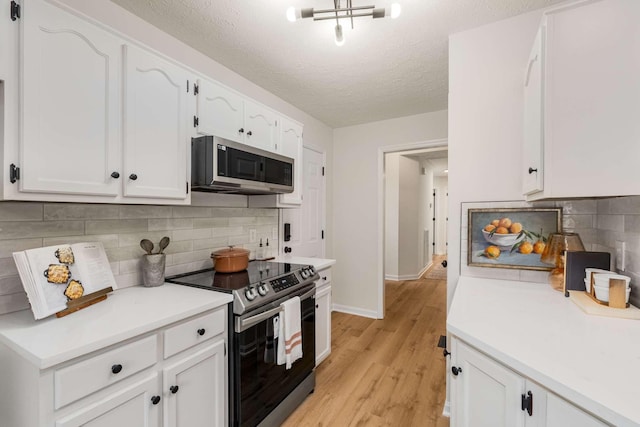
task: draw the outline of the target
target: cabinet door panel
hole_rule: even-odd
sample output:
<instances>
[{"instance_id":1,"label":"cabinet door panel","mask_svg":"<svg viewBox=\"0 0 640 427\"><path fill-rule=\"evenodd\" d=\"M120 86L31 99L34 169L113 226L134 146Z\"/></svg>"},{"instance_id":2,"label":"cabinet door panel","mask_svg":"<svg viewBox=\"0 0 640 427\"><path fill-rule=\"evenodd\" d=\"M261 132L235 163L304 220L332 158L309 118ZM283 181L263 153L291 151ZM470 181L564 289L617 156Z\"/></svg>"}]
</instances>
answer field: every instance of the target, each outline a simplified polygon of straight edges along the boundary
<instances>
[{"instance_id":1,"label":"cabinet door panel","mask_svg":"<svg viewBox=\"0 0 640 427\"><path fill-rule=\"evenodd\" d=\"M111 173L119 170L120 123L119 118L120 90L120 42L115 37L75 16L41 0L32 0L23 5L22 31L21 94L22 138L20 191L115 196L118 192L118 180L111 178Z\"/></svg>"},{"instance_id":2,"label":"cabinet door panel","mask_svg":"<svg viewBox=\"0 0 640 427\"><path fill-rule=\"evenodd\" d=\"M245 113L244 117L245 131L245 137L244 142L249 145L268 151L276 151L278 132L277 134L278 117L276 113L259 105L245 99Z\"/></svg>"},{"instance_id":3,"label":"cabinet door panel","mask_svg":"<svg viewBox=\"0 0 640 427\"><path fill-rule=\"evenodd\" d=\"M130 46L124 46L125 70L125 119L124 162L124 196L131 196L183 199L187 197L186 185L187 181L187 146L190 142L186 129L188 120L187 99L187 82L190 76L185 70L146 51Z\"/></svg>"},{"instance_id":4,"label":"cabinet door panel","mask_svg":"<svg viewBox=\"0 0 640 427\"><path fill-rule=\"evenodd\" d=\"M215 344L207 347L191 356L187 357L164 369L163 376L163 391L165 402L164 411L165 427L224 427L226 423L226 401L225 397L226 379L224 348L225 344L222 339ZM176 392L172 393L170 388L175 386L179 387Z\"/></svg>"},{"instance_id":5,"label":"cabinet door panel","mask_svg":"<svg viewBox=\"0 0 640 427\"><path fill-rule=\"evenodd\" d=\"M456 375L451 375L452 395L452 426L461 427L519 427L524 426L524 419L521 407L520 396L524 389L524 379L515 373L454 338L452 350L452 365L462 370Z\"/></svg>"},{"instance_id":6,"label":"cabinet door panel","mask_svg":"<svg viewBox=\"0 0 640 427\"><path fill-rule=\"evenodd\" d=\"M331 352L331 286L325 286L318 289L316 296L316 366L320 364ZM320 272L321 276L324 272Z\"/></svg>"},{"instance_id":7,"label":"cabinet door panel","mask_svg":"<svg viewBox=\"0 0 640 427\"><path fill-rule=\"evenodd\" d=\"M538 32L529 59L527 68L525 72L524 97L524 139L522 168L523 172L523 194L530 194L534 192L543 190L543 109L542 105L544 60L544 27L541 27Z\"/></svg>"},{"instance_id":8,"label":"cabinet door panel","mask_svg":"<svg viewBox=\"0 0 640 427\"><path fill-rule=\"evenodd\" d=\"M244 109L243 98L239 95L214 82L206 80L198 80L197 113L199 123L197 129L198 134L203 135L213 135L239 142L243 142L244 134L243 122L244 118Z\"/></svg>"},{"instance_id":9,"label":"cabinet door panel","mask_svg":"<svg viewBox=\"0 0 640 427\"><path fill-rule=\"evenodd\" d=\"M118 391L102 400L87 406L55 422L55 427L142 427L159 427L161 405L153 405L151 398L156 394L158 386L158 376L154 373L151 377Z\"/></svg>"}]
</instances>

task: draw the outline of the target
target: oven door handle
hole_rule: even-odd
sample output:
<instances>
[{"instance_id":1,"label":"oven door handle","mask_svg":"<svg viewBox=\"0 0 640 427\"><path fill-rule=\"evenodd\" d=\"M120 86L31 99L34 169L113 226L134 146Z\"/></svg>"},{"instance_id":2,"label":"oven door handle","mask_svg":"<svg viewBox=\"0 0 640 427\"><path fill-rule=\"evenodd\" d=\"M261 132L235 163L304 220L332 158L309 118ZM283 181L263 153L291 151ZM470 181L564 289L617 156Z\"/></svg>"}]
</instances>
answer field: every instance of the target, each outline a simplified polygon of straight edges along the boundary
<instances>
[{"instance_id":1,"label":"oven door handle","mask_svg":"<svg viewBox=\"0 0 640 427\"><path fill-rule=\"evenodd\" d=\"M237 321L235 326L236 332L242 332L247 329L281 312L282 308L279 306L277 307L251 317ZM311 290L300 296L300 300L302 301L315 296L315 288L311 289Z\"/></svg>"}]
</instances>

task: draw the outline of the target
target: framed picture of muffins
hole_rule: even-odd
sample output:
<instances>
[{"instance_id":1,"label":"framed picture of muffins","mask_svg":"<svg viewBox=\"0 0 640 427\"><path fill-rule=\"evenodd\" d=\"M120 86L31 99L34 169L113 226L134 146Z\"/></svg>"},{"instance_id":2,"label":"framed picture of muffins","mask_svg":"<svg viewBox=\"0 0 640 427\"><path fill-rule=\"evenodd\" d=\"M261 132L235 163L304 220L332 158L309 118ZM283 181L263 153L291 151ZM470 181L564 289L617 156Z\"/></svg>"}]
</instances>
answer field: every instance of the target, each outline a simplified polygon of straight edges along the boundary
<instances>
[{"instance_id":1,"label":"framed picture of muffins","mask_svg":"<svg viewBox=\"0 0 640 427\"><path fill-rule=\"evenodd\" d=\"M468 250L467 262L468 266L536 270L550 270L554 267L540 261L540 257L546 245L548 236L561 230L562 218L562 208L518 208L492 209L468 209Z\"/></svg>"}]
</instances>

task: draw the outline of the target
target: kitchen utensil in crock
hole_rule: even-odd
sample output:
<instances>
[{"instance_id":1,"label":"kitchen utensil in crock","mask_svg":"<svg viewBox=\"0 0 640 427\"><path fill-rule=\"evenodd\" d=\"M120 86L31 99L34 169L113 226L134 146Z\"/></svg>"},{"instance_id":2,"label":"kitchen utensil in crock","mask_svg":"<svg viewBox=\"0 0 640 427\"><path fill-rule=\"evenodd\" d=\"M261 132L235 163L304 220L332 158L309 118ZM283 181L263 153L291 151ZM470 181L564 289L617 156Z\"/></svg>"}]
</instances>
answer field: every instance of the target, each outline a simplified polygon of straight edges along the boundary
<instances>
[{"instance_id":1,"label":"kitchen utensil in crock","mask_svg":"<svg viewBox=\"0 0 640 427\"><path fill-rule=\"evenodd\" d=\"M230 245L229 248L214 251L211 255L216 272L226 273L230 273L242 271L246 269L248 265L249 255L250 251L242 248L236 248Z\"/></svg>"},{"instance_id":2,"label":"kitchen utensil in crock","mask_svg":"<svg viewBox=\"0 0 640 427\"><path fill-rule=\"evenodd\" d=\"M142 249L146 251L148 255L151 255L154 247L154 245L150 240L146 239L143 239L140 241L140 245Z\"/></svg>"},{"instance_id":3,"label":"kitchen utensil in crock","mask_svg":"<svg viewBox=\"0 0 640 427\"><path fill-rule=\"evenodd\" d=\"M165 248L169 245L170 241L170 238L166 236L162 238L159 243L159 249L158 254L162 254Z\"/></svg>"}]
</instances>

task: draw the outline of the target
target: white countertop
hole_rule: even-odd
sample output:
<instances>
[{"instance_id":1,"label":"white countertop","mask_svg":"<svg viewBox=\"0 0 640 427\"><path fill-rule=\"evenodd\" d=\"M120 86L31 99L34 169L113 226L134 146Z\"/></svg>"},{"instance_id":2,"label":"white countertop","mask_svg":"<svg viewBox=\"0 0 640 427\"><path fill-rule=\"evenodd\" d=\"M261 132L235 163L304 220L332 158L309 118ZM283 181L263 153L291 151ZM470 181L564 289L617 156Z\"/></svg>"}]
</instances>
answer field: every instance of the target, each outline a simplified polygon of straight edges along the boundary
<instances>
[{"instance_id":1,"label":"white countertop","mask_svg":"<svg viewBox=\"0 0 640 427\"><path fill-rule=\"evenodd\" d=\"M307 257L300 257L288 255L283 256L279 256L274 259L275 262L283 262L297 264L309 265L313 265L316 270L322 270L331 266L335 264L336 260L332 259L328 259Z\"/></svg>"},{"instance_id":2,"label":"white countertop","mask_svg":"<svg viewBox=\"0 0 640 427\"><path fill-rule=\"evenodd\" d=\"M38 321L34 320L31 310L25 310L0 316L0 341L8 346L41 369L45 369L79 356L122 341L226 304L232 300L232 295L166 283L160 287L147 288L138 286L114 291L103 301L61 318L53 316Z\"/></svg>"},{"instance_id":3,"label":"white countertop","mask_svg":"<svg viewBox=\"0 0 640 427\"><path fill-rule=\"evenodd\" d=\"M640 426L640 321L587 315L575 304L547 284L464 277L460 277L447 320L447 331L566 399L617 426Z\"/></svg>"}]
</instances>

